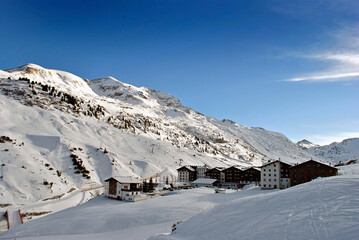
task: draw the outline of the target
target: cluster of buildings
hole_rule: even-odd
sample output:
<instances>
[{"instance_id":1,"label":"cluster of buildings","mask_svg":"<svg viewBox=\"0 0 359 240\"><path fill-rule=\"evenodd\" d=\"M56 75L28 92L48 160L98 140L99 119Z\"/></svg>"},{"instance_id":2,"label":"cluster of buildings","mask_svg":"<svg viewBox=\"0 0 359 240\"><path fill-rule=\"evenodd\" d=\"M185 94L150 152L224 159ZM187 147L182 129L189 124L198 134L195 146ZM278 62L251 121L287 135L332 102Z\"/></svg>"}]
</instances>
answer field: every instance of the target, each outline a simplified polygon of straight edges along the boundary
<instances>
[{"instance_id":1,"label":"cluster of buildings","mask_svg":"<svg viewBox=\"0 0 359 240\"><path fill-rule=\"evenodd\" d=\"M252 183L259 185L260 183L260 174L261 172L260 168L254 167L245 168L237 166L233 166L226 168L217 167L213 168L209 168L209 167L205 165L203 166L183 166L177 169L178 173L178 180L179 182L191 184L193 186L214 186L234 188L243 186L244 185ZM211 178L211 181L207 180Z\"/></svg>"},{"instance_id":2,"label":"cluster of buildings","mask_svg":"<svg viewBox=\"0 0 359 240\"><path fill-rule=\"evenodd\" d=\"M205 165L201 166L183 166L177 169L178 173L178 181L185 184L189 184L195 187L206 186L214 186L230 188L238 188L248 184L253 184L260 185L262 189L283 189L303 183L308 182L316 178L334 176L338 174L337 168L331 166L311 159L311 160L298 164L292 165L279 160L271 161L259 167L254 167L244 168L237 166L233 166L225 168L216 167L212 169ZM112 177L105 180L108 192L107 197L115 199L129 201L137 201L143 199L141 195L142 191L142 183L138 178L124 177L119 178Z\"/></svg>"},{"instance_id":3,"label":"cluster of buildings","mask_svg":"<svg viewBox=\"0 0 359 240\"><path fill-rule=\"evenodd\" d=\"M237 166L233 166L226 168L210 168L206 166L183 166L177 169L178 173L178 181L181 182L190 184L193 186L213 186L233 188L240 187L247 184L253 184L260 185L262 189L282 189L286 188L310 181L316 178L334 176L338 174L338 170L334 167L311 159L311 160L298 164L292 165L280 160L271 161L259 167L254 167L244 168Z\"/></svg>"}]
</instances>

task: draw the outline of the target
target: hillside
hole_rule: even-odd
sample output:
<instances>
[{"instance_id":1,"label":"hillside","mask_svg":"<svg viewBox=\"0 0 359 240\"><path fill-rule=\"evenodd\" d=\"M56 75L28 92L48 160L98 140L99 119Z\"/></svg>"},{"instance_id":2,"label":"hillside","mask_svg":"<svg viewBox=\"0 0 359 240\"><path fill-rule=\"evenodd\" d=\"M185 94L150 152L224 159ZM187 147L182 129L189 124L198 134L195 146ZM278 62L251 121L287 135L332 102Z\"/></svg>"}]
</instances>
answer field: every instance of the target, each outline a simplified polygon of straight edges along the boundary
<instances>
[{"instance_id":1,"label":"hillside","mask_svg":"<svg viewBox=\"0 0 359 240\"><path fill-rule=\"evenodd\" d=\"M27 204L52 197L64 198L71 194L71 189L80 189L102 184L103 180L111 176L125 176L148 177L159 173L163 177L169 176L170 180L176 181L176 169L181 164L220 166L239 165L244 166L261 165L263 161L280 158L289 162L298 162L310 159L311 155L299 148L282 134L259 128L253 128L239 125L229 120L218 120L201 114L185 106L176 98L168 94L143 87L137 87L123 83L111 77L90 81L63 71L49 69L33 64L29 64L1 72L0 85L0 132L4 139L0 142L1 176L0 183L1 195L0 202L1 206ZM87 193L85 200L93 196Z\"/></svg>"}]
</instances>

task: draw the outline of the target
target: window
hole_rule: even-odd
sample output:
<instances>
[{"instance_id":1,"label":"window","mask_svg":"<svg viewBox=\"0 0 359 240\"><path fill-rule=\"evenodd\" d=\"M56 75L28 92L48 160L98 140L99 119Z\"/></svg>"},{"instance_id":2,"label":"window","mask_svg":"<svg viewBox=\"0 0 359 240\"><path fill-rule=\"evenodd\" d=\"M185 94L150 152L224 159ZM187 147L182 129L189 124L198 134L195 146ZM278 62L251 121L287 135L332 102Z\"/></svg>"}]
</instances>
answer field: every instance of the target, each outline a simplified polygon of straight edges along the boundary
<instances>
[{"instance_id":1,"label":"window","mask_svg":"<svg viewBox=\"0 0 359 240\"><path fill-rule=\"evenodd\" d=\"M276 174L273 175L276 176Z\"/></svg>"},{"instance_id":2,"label":"window","mask_svg":"<svg viewBox=\"0 0 359 240\"><path fill-rule=\"evenodd\" d=\"M282 172L281 177L283 177L283 173Z\"/></svg>"},{"instance_id":3,"label":"window","mask_svg":"<svg viewBox=\"0 0 359 240\"><path fill-rule=\"evenodd\" d=\"M271 169L267 170L270 172L271 172Z\"/></svg>"},{"instance_id":4,"label":"window","mask_svg":"<svg viewBox=\"0 0 359 240\"><path fill-rule=\"evenodd\" d=\"M286 179L286 182L288 182L288 179Z\"/></svg>"},{"instance_id":5,"label":"window","mask_svg":"<svg viewBox=\"0 0 359 240\"><path fill-rule=\"evenodd\" d=\"M266 170L267 169L263 169L264 173Z\"/></svg>"},{"instance_id":6,"label":"window","mask_svg":"<svg viewBox=\"0 0 359 240\"><path fill-rule=\"evenodd\" d=\"M276 172L276 169L274 169L274 172Z\"/></svg>"},{"instance_id":7,"label":"window","mask_svg":"<svg viewBox=\"0 0 359 240\"><path fill-rule=\"evenodd\" d=\"M266 187L266 184L264 184L263 187Z\"/></svg>"},{"instance_id":8,"label":"window","mask_svg":"<svg viewBox=\"0 0 359 240\"><path fill-rule=\"evenodd\" d=\"M266 174L263 174L263 176L266 176Z\"/></svg>"},{"instance_id":9,"label":"window","mask_svg":"<svg viewBox=\"0 0 359 240\"><path fill-rule=\"evenodd\" d=\"M275 182L277 179L274 179Z\"/></svg>"},{"instance_id":10,"label":"window","mask_svg":"<svg viewBox=\"0 0 359 240\"><path fill-rule=\"evenodd\" d=\"M271 176L271 174L268 175Z\"/></svg>"},{"instance_id":11,"label":"window","mask_svg":"<svg viewBox=\"0 0 359 240\"><path fill-rule=\"evenodd\" d=\"M283 179L281 179L281 182L283 182Z\"/></svg>"},{"instance_id":12,"label":"window","mask_svg":"<svg viewBox=\"0 0 359 240\"><path fill-rule=\"evenodd\" d=\"M271 179L269 179L269 182L271 182Z\"/></svg>"},{"instance_id":13,"label":"window","mask_svg":"<svg viewBox=\"0 0 359 240\"><path fill-rule=\"evenodd\" d=\"M273 164L274 167L276 167L276 164Z\"/></svg>"}]
</instances>

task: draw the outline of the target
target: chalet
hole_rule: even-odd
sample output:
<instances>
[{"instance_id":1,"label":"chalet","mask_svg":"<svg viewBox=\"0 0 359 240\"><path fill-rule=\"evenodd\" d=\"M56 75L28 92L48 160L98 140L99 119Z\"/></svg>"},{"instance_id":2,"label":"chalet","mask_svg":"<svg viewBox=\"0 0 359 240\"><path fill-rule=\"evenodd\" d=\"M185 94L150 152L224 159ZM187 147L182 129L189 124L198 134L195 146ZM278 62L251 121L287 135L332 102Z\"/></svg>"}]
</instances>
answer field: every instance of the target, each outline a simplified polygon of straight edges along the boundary
<instances>
[{"instance_id":1,"label":"chalet","mask_svg":"<svg viewBox=\"0 0 359 240\"><path fill-rule=\"evenodd\" d=\"M206 173L205 173L207 178L217 179L218 180L220 184L224 182L225 182L225 175L223 171L225 169L217 167L206 171Z\"/></svg>"},{"instance_id":2,"label":"chalet","mask_svg":"<svg viewBox=\"0 0 359 240\"><path fill-rule=\"evenodd\" d=\"M240 180L240 184L254 184L258 185L260 184L261 170L260 168L252 167L245 169L242 173L241 179Z\"/></svg>"},{"instance_id":3,"label":"chalet","mask_svg":"<svg viewBox=\"0 0 359 240\"><path fill-rule=\"evenodd\" d=\"M202 165L204 166L198 166L194 167L196 171L197 175L196 173L196 177L197 179L202 178L206 178L206 171L210 170L208 169L210 168L206 165Z\"/></svg>"},{"instance_id":4,"label":"chalet","mask_svg":"<svg viewBox=\"0 0 359 240\"><path fill-rule=\"evenodd\" d=\"M261 174L260 178L261 182L261 189L275 189L279 188L282 189L290 187L290 183L289 168L292 166L280 160L275 160L277 161L273 161L266 164L261 167Z\"/></svg>"},{"instance_id":5,"label":"chalet","mask_svg":"<svg viewBox=\"0 0 359 240\"><path fill-rule=\"evenodd\" d=\"M196 179L196 180L192 182L192 186L195 187L210 187L217 186L219 181L217 179L205 178L200 178Z\"/></svg>"},{"instance_id":6,"label":"chalet","mask_svg":"<svg viewBox=\"0 0 359 240\"><path fill-rule=\"evenodd\" d=\"M232 166L228 168L223 170L223 172L225 176L225 182L228 183L233 182L231 183L236 183L236 184L240 183L241 176L242 178L243 169L237 166Z\"/></svg>"},{"instance_id":7,"label":"chalet","mask_svg":"<svg viewBox=\"0 0 359 240\"><path fill-rule=\"evenodd\" d=\"M196 178L196 170L191 166L184 166L182 167L177 169L178 173L178 181L181 182L191 182L195 180Z\"/></svg>"},{"instance_id":8,"label":"chalet","mask_svg":"<svg viewBox=\"0 0 359 240\"><path fill-rule=\"evenodd\" d=\"M130 201L135 201L140 199L141 197L141 183L142 183L139 179L130 177L112 177L105 180L105 181L107 185L108 192L107 193L107 197L110 198L121 200Z\"/></svg>"},{"instance_id":9,"label":"chalet","mask_svg":"<svg viewBox=\"0 0 359 240\"><path fill-rule=\"evenodd\" d=\"M312 160L310 160L296 165L290 168L290 181L292 186L303 183L311 181L313 179L320 177L326 177L338 175L338 171L337 168Z\"/></svg>"}]
</instances>

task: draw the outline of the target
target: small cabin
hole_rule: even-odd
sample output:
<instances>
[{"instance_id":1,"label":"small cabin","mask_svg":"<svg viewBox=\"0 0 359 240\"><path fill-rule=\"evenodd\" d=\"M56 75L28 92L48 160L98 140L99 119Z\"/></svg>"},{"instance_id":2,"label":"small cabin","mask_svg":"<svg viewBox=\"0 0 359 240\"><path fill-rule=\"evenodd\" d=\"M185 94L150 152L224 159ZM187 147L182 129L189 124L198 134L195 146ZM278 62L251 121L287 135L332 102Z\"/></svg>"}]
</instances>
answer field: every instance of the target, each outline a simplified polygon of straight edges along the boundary
<instances>
[{"instance_id":1,"label":"small cabin","mask_svg":"<svg viewBox=\"0 0 359 240\"><path fill-rule=\"evenodd\" d=\"M139 179L130 177L112 177L105 180L107 187L107 197L109 198L127 201L131 201L133 202L139 200L141 197L141 186L142 182Z\"/></svg>"}]
</instances>

